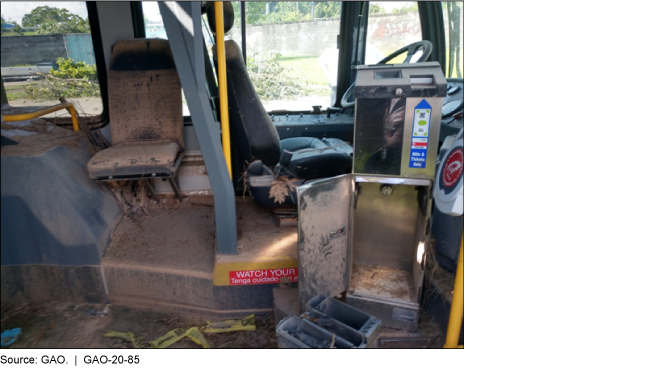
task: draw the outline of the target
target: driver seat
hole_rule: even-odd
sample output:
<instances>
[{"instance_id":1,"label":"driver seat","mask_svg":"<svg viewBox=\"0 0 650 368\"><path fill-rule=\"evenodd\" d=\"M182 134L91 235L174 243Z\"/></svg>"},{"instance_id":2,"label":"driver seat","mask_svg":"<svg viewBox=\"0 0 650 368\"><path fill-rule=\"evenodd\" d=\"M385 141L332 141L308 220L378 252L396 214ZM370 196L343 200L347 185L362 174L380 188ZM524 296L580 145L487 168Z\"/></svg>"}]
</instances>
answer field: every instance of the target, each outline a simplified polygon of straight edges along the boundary
<instances>
[{"instance_id":1,"label":"driver seat","mask_svg":"<svg viewBox=\"0 0 650 368\"><path fill-rule=\"evenodd\" d=\"M295 206L295 199L291 195L283 205L268 199L272 181L281 176L298 179L297 185L305 180L330 177L351 172L353 150L351 145L339 139L329 138L296 137L280 140L278 133L251 81L240 48L235 41L225 40L227 83L233 166L246 162L252 163L247 169L246 176L256 203L264 207ZM228 32L234 23L234 12L231 2L224 2L224 32ZM214 2L208 2L206 11L211 31L215 29L214 10ZM216 46L212 49L216 64ZM239 168L233 167L233 175Z\"/></svg>"}]
</instances>

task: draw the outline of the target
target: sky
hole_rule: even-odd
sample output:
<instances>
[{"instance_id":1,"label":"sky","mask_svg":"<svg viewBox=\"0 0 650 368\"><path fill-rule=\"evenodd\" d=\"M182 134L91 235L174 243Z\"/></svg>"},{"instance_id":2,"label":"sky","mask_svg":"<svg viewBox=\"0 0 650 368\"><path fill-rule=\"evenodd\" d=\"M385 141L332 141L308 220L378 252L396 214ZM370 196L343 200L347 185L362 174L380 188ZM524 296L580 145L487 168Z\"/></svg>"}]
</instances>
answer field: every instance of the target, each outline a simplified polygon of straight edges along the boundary
<instances>
[{"instance_id":1,"label":"sky","mask_svg":"<svg viewBox=\"0 0 650 368\"><path fill-rule=\"evenodd\" d=\"M143 12L146 17L152 22L162 22L162 17L161 19L160 13L157 2L148 2L144 1L142 2L143 6Z\"/></svg>"},{"instance_id":2,"label":"sky","mask_svg":"<svg viewBox=\"0 0 650 368\"><path fill-rule=\"evenodd\" d=\"M24 15L29 13L36 7L45 5L58 8L65 8L71 13L78 15L85 19L87 16L87 10L85 2L68 2L46 1L42 2L8 1L0 1L0 7L2 15L6 21L16 21L20 26Z\"/></svg>"}]
</instances>

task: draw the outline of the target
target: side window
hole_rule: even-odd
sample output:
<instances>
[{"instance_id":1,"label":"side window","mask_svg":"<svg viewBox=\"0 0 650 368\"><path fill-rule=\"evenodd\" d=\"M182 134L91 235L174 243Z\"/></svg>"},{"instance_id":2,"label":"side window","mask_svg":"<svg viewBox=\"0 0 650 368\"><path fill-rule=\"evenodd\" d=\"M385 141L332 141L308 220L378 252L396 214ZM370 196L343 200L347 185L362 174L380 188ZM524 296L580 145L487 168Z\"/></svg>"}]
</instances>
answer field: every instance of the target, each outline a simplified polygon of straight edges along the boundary
<instances>
[{"instance_id":1,"label":"side window","mask_svg":"<svg viewBox=\"0 0 650 368\"><path fill-rule=\"evenodd\" d=\"M100 115L104 109L102 101L87 9L85 2L50 2L46 3L28 2L5 2L0 3L2 14L2 76L9 104L15 107L31 108L60 104L59 98L64 97L70 102L74 103L80 116L90 117ZM45 118L62 117L70 117L66 109L45 115Z\"/></svg>"},{"instance_id":2,"label":"side window","mask_svg":"<svg viewBox=\"0 0 650 368\"><path fill-rule=\"evenodd\" d=\"M462 1L456 1L452 2L442 2L445 33L445 40L447 49L446 64L446 76L449 78L463 78L463 25L464 5Z\"/></svg>"},{"instance_id":3,"label":"side window","mask_svg":"<svg viewBox=\"0 0 650 368\"><path fill-rule=\"evenodd\" d=\"M141 1L144 18L145 32L145 38L157 38L168 39L161 16L159 7L157 2L153 2ZM183 107L182 105L183 116L190 116L190 113L184 93L182 93Z\"/></svg>"},{"instance_id":4,"label":"side window","mask_svg":"<svg viewBox=\"0 0 650 368\"><path fill-rule=\"evenodd\" d=\"M246 57L249 74L266 110L311 110L313 105L319 105L323 108L329 107L335 97L335 87L337 82L338 62L337 36L340 30L341 2L260 2L246 1L245 5L246 43ZM233 28L231 37L241 45L241 26L237 23ZM235 5L236 18L239 14L239 7Z\"/></svg>"},{"instance_id":5,"label":"side window","mask_svg":"<svg viewBox=\"0 0 650 368\"><path fill-rule=\"evenodd\" d=\"M417 2L373 2L368 3L370 6L369 11L365 63L369 65L374 64L399 49L412 43L422 40L422 35ZM406 56L405 52L388 63L402 63ZM420 56L416 53L412 59L413 63Z\"/></svg>"}]
</instances>

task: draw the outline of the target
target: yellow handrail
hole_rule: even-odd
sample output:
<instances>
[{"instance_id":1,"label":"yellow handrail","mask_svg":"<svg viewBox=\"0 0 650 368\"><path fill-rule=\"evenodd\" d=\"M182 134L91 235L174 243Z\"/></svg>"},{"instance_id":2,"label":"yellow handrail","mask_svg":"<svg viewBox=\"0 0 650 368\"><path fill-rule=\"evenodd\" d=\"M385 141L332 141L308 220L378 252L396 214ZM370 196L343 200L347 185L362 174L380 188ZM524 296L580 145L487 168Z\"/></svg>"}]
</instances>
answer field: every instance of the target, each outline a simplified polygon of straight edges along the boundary
<instances>
[{"instance_id":1,"label":"yellow handrail","mask_svg":"<svg viewBox=\"0 0 650 368\"><path fill-rule=\"evenodd\" d=\"M79 131L79 125L77 113L72 103L62 103L57 105L33 112L29 113L10 115L2 115L4 121L9 122L22 121L36 118L63 109L67 109L71 116L73 125L73 131Z\"/></svg>"},{"instance_id":2,"label":"yellow handrail","mask_svg":"<svg viewBox=\"0 0 650 368\"><path fill-rule=\"evenodd\" d=\"M444 348L462 348L463 346L459 346L458 343L460 335L461 324L463 319L464 299L463 289L464 285L463 275L464 269L464 234L462 234L459 255L456 274L451 309L447 333L446 343L444 344Z\"/></svg>"},{"instance_id":3,"label":"yellow handrail","mask_svg":"<svg viewBox=\"0 0 650 368\"><path fill-rule=\"evenodd\" d=\"M215 40L217 47L217 58L218 80L220 99L220 105L222 133L222 141L225 159L230 176L232 180L231 156L230 135L227 92L226 85L226 69L225 52L224 29L223 6L223 1L215 2L216 38Z\"/></svg>"}]
</instances>

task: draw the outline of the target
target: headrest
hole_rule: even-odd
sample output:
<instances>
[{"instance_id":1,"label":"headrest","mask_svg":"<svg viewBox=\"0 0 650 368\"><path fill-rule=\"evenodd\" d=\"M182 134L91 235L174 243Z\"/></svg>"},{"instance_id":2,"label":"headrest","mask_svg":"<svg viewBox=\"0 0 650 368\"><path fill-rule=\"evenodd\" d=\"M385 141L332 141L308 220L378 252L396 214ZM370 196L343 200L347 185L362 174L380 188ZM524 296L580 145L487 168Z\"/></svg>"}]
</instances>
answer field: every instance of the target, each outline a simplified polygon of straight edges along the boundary
<instances>
[{"instance_id":1,"label":"headrest","mask_svg":"<svg viewBox=\"0 0 650 368\"><path fill-rule=\"evenodd\" d=\"M115 43L112 48L110 70L122 71L135 70L150 70L173 69L175 68L173 56L168 41L164 39L130 39L128 40L122 40Z\"/></svg>"},{"instance_id":2,"label":"headrest","mask_svg":"<svg viewBox=\"0 0 650 368\"><path fill-rule=\"evenodd\" d=\"M224 25L224 33L228 32L232 28L234 24L234 11L232 3L229 1L223 1ZM211 32L214 33L216 29L215 14L215 2L212 1L208 1L205 6L205 10L207 14L208 22Z\"/></svg>"}]
</instances>

